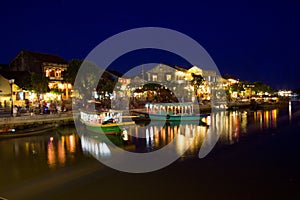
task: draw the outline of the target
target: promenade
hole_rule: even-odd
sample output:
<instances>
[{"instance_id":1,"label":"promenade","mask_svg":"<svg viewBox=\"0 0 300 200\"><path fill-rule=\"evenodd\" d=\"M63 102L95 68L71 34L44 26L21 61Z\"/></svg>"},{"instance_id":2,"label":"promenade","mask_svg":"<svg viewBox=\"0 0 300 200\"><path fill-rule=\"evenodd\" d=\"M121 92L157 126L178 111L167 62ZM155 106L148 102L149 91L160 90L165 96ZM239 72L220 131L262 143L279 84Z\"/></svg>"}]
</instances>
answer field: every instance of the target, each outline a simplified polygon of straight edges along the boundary
<instances>
[{"instance_id":1,"label":"promenade","mask_svg":"<svg viewBox=\"0 0 300 200\"><path fill-rule=\"evenodd\" d=\"M24 128L28 127L35 126L50 124L63 125L72 124L74 121L72 112L68 112L66 113L54 114L34 115L25 115L14 117L8 116L10 117L5 116L0 118L0 128L3 129L8 129L20 127L20 128Z\"/></svg>"}]
</instances>

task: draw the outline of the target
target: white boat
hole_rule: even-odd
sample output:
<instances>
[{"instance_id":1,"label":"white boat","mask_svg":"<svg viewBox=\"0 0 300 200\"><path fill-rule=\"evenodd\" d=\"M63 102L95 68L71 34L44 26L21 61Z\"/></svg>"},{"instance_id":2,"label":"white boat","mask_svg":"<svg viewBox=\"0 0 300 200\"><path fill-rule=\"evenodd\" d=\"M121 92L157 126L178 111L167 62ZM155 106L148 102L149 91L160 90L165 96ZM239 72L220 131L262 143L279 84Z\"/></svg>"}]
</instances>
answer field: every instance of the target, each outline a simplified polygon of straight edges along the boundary
<instances>
[{"instance_id":1,"label":"white boat","mask_svg":"<svg viewBox=\"0 0 300 200\"><path fill-rule=\"evenodd\" d=\"M85 125L88 130L95 132L103 132L107 134L112 133L117 133L121 132L122 127L126 125L131 125L135 123L133 121L129 122L123 122L122 115L122 111L110 110L109 111L103 112L97 113L99 112L87 112L81 111L80 114L80 118L81 122Z\"/></svg>"}]
</instances>

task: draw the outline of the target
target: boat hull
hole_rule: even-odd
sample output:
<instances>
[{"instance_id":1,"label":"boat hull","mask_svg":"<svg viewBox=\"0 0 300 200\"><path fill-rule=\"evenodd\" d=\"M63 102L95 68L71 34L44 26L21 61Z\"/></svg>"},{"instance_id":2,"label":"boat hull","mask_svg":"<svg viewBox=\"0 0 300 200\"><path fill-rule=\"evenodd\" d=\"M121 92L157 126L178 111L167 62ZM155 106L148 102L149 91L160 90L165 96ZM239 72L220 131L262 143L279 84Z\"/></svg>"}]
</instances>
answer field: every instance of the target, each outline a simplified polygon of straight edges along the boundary
<instances>
[{"instance_id":1,"label":"boat hull","mask_svg":"<svg viewBox=\"0 0 300 200\"><path fill-rule=\"evenodd\" d=\"M120 133L122 128L122 126L116 125L107 126L105 125L93 125L85 124L87 129L88 130L94 132L100 133L111 134Z\"/></svg>"},{"instance_id":2,"label":"boat hull","mask_svg":"<svg viewBox=\"0 0 300 200\"><path fill-rule=\"evenodd\" d=\"M119 133L121 132L123 127L125 126L129 126L134 124L136 123L132 121L130 122L126 122L110 124L104 124L106 125L100 124L95 124L85 123L82 119L81 121L85 126L87 130L98 133L111 134Z\"/></svg>"},{"instance_id":3,"label":"boat hull","mask_svg":"<svg viewBox=\"0 0 300 200\"><path fill-rule=\"evenodd\" d=\"M198 121L205 117L209 116L209 114L190 115L165 115L153 114L149 113L139 112L140 113L135 113L139 116L140 116L139 120L146 120L163 121Z\"/></svg>"},{"instance_id":4,"label":"boat hull","mask_svg":"<svg viewBox=\"0 0 300 200\"><path fill-rule=\"evenodd\" d=\"M40 127L30 128L14 132L4 132L0 133L0 139L10 138L23 137L34 136L42 134L55 129L58 127L54 126L42 126Z\"/></svg>"}]
</instances>

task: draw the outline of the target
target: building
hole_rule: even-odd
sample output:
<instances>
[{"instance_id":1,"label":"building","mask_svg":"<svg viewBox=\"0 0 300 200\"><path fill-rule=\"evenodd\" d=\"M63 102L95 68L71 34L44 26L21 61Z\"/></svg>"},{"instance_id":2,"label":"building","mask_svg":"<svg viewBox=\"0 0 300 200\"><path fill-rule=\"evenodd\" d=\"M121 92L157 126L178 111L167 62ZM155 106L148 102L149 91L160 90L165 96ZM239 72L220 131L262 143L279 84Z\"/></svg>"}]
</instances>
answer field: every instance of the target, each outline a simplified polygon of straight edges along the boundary
<instances>
[{"instance_id":1,"label":"building","mask_svg":"<svg viewBox=\"0 0 300 200\"><path fill-rule=\"evenodd\" d=\"M8 110L11 105L11 87L8 79L7 79L1 75L0 76L0 109L6 109Z\"/></svg>"},{"instance_id":2,"label":"building","mask_svg":"<svg viewBox=\"0 0 300 200\"><path fill-rule=\"evenodd\" d=\"M72 85L64 82L63 76L63 72L67 70L68 66L68 62L62 58L56 55L34 52L26 50L21 50L17 55L9 64L9 71L14 72L29 72L30 74L35 73L39 74L43 74L44 76L49 78L49 85L50 92L43 95L42 99L49 100L57 100L68 99L71 95Z\"/></svg>"},{"instance_id":3,"label":"building","mask_svg":"<svg viewBox=\"0 0 300 200\"><path fill-rule=\"evenodd\" d=\"M199 90L197 94L200 94L203 100L210 100L211 96L211 91L212 87L216 87L215 83L219 80L220 77L218 77L215 71L208 70L204 70L196 66L194 66L189 69L177 66L170 67L170 66L163 64L158 64L146 72L142 71L142 73L136 76L132 77L129 84L131 93L130 95L135 97L137 96L141 97L149 94L141 94L141 89L143 85L148 84L155 83L161 85L161 87L167 88L171 91L176 93L179 97L183 97L182 101L191 101L192 94L194 93L194 87L190 85L193 78L193 74L200 75L202 76L204 80L202 85L197 89ZM134 94L135 91L138 91L138 94ZM121 83L122 79L119 79L119 83Z\"/></svg>"},{"instance_id":4,"label":"building","mask_svg":"<svg viewBox=\"0 0 300 200\"><path fill-rule=\"evenodd\" d=\"M25 79L30 76L29 72L13 72L9 71L7 69L1 70L0 71L0 104L0 108L2 104L3 107L10 107L11 103L11 96L13 99L14 105L25 107L28 102L29 99L32 99L35 94L34 93L23 88L19 87L19 85L22 85L22 82L26 81ZM11 89L11 85L12 83L12 87ZM12 88L12 92L11 94L11 90Z\"/></svg>"}]
</instances>

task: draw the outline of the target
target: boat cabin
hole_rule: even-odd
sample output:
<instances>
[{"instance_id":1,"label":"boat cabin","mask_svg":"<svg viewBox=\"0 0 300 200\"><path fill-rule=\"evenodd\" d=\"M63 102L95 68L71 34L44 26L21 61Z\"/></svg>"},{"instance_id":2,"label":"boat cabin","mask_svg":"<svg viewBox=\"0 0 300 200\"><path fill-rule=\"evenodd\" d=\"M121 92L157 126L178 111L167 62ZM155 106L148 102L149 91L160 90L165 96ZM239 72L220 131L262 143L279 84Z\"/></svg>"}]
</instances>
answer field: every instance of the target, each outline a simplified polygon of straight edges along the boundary
<instances>
[{"instance_id":1,"label":"boat cabin","mask_svg":"<svg viewBox=\"0 0 300 200\"><path fill-rule=\"evenodd\" d=\"M188 103L164 103L156 104L158 103L153 104L149 103L145 105L146 108L148 113L154 114L165 115L167 114L172 115L192 115L194 110L194 106L192 102Z\"/></svg>"}]
</instances>

